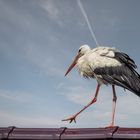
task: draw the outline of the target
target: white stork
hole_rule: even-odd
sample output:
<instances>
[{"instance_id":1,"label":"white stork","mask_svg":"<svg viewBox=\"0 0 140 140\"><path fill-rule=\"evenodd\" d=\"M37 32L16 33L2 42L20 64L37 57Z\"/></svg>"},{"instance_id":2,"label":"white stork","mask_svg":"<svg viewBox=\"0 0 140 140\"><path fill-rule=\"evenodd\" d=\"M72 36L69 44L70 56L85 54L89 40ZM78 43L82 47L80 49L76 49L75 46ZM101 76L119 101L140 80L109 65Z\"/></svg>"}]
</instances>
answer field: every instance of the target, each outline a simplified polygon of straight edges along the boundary
<instances>
[{"instance_id":1,"label":"white stork","mask_svg":"<svg viewBox=\"0 0 140 140\"><path fill-rule=\"evenodd\" d=\"M70 124L72 121L76 122L76 117L83 111L88 107L97 101L97 98L100 87L103 84L108 85L109 83L112 87L113 93L113 105L112 120L110 126L109 124L110 127L114 126L114 120L116 104L117 96L116 97L115 85L118 86L122 87L134 93L138 96L140 97L140 76L135 70L137 67L134 61L126 54L117 50L118 49L107 47L99 47L92 49L87 45L82 45L79 49L77 54L73 62L68 69L65 75L66 76L72 69L75 65L76 65L80 74L81 75L86 78L95 78L97 81L97 86L94 98L82 109L79 112L68 118L61 121L70 121Z\"/></svg>"}]
</instances>

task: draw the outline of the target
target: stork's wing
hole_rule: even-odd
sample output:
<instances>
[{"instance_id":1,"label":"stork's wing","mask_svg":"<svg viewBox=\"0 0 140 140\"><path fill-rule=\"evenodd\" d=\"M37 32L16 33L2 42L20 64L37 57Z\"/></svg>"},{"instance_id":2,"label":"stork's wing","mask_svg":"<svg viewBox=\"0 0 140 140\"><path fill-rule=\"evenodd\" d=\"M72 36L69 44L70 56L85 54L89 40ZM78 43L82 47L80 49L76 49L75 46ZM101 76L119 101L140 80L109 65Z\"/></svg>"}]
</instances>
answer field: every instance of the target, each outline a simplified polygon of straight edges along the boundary
<instances>
[{"instance_id":1,"label":"stork's wing","mask_svg":"<svg viewBox=\"0 0 140 140\"><path fill-rule=\"evenodd\" d=\"M101 56L110 57L110 58L114 58L119 61L119 62L124 63L130 68L134 69L137 68L137 67L133 59L132 59L126 54L122 52L119 52L117 49L108 47L98 47L93 50L93 51L97 53Z\"/></svg>"},{"instance_id":2,"label":"stork's wing","mask_svg":"<svg viewBox=\"0 0 140 140\"><path fill-rule=\"evenodd\" d=\"M125 64L128 68L129 66L129 70L130 69L138 75L140 75L134 70L138 67L137 66L132 58L129 57L126 53L120 52L114 48L104 47L97 47L95 52L99 54L101 56L112 58L114 58L120 62L120 63Z\"/></svg>"},{"instance_id":3,"label":"stork's wing","mask_svg":"<svg viewBox=\"0 0 140 140\"><path fill-rule=\"evenodd\" d=\"M120 52L115 52L115 58L122 63L124 63L130 68L137 68L137 67L133 59L130 58L127 54Z\"/></svg>"},{"instance_id":4,"label":"stork's wing","mask_svg":"<svg viewBox=\"0 0 140 140\"><path fill-rule=\"evenodd\" d=\"M136 65L135 63L127 54L119 52L114 52L114 57L105 55L107 57L111 57L116 59L123 65L119 66L105 67L99 67L93 70L96 75L100 75L103 79L104 80L108 83L120 86L129 90L133 92L139 96L140 96L140 75L136 72L135 67L136 69Z\"/></svg>"},{"instance_id":5,"label":"stork's wing","mask_svg":"<svg viewBox=\"0 0 140 140\"><path fill-rule=\"evenodd\" d=\"M114 48L106 47L98 47L94 49L93 48L92 52L96 53L101 56L112 57L116 56L115 55L114 52L118 51Z\"/></svg>"}]
</instances>

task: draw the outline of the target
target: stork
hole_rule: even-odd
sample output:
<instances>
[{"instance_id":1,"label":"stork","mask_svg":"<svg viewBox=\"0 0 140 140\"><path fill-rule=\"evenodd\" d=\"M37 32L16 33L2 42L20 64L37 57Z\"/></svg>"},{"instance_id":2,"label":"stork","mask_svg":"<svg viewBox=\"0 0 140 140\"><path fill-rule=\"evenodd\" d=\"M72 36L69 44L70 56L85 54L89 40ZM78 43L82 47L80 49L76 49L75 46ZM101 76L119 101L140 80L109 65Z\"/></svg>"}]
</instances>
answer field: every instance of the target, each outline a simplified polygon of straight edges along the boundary
<instances>
[{"instance_id":1,"label":"stork","mask_svg":"<svg viewBox=\"0 0 140 140\"><path fill-rule=\"evenodd\" d=\"M92 49L87 45L82 45L79 49L77 54L71 65L69 67L65 74L65 76L71 71L74 66L77 66L80 75L86 78L95 78L97 81L97 86L94 97L93 98L85 107L75 114L68 118L61 121L63 121L76 122L76 117L87 108L91 105L95 103L97 100L99 90L102 84L108 85L108 84L112 86L113 98L113 105L112 118L111 122L109 126L112 127L114 126L114 122L116 105L117 98L115 88L115 86L119 86L132 92L138 96L140 97L140 76L136 70L135 70L137 67L134 61L125 53L121 52L115 48L105 47L100 46L93 49Z\"/></svg>"}]
</instances>

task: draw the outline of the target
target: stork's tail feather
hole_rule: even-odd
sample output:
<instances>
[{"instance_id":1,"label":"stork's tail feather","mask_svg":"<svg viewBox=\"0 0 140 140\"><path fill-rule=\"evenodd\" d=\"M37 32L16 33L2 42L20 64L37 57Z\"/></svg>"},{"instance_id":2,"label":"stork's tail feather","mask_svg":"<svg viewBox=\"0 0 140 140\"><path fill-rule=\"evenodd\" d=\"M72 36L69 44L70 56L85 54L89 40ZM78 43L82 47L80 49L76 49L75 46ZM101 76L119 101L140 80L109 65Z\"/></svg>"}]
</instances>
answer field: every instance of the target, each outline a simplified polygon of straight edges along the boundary
<instances>
[{"instance_id":1,"label":"stork's tail feather","mask_svg":"<svg viewBox=\"0 0 140 140\"><path fill-rule=\"evenodd\" d=\"M140 97L140 76L134 69L132 70L128 70L126 67L125 69L125 74L121 76L122 77L118 79L117 77L117 79L115 78L116 79L118 83L115 84L118 84L120 86L121 86L127 89L135 94ZM126 70L129 74L126 75Z\"/></svg>"},{"instance_id":2,"label":"stork's tail feather","mask_svg":"<svg viewBox=\"0 0 140 140\"><path fill-rule=\"evenodd\" d=\"M124 69L122 70L124 75L122 75L123 79L124 79L126 80L121 80L122 83L125 84L126 88L127 86L127 89L133 92L140 97L140 77L139 73L135 70L137 67L133 59L130 58L127 54L120 52L116 52L115 55L116 59L120 61L123 64L125 64L125 67L123 67Z\"/></svg>"},{"instance_id":3,"label":"stork's tail feather","mask_svg":"<svg viewBox=\"0 0 140 140\"><path fill-rule=\"evenodd\" d=\"M135 73L133 76L128 79L130 80L129 83L127 83L129 87L129 91L130 90L136 94L136 95L140 97L140 76L139 75L135 75Z\"/></svg>"}]
</instances>

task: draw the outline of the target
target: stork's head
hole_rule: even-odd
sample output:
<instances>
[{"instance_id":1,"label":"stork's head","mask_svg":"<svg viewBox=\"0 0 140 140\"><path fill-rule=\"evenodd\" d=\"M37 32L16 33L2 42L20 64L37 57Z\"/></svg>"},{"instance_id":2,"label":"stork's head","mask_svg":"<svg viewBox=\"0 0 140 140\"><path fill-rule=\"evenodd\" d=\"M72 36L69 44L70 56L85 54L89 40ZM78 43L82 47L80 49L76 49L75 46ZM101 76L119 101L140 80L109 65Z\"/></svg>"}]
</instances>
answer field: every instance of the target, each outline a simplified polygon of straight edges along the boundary
<instances>
[{"instance_id":1,"label":"stork's head","mask_svg":"<svg viewBox=\"0 0 140 140\"><path fill-rule=\"evenodd\" d=\"M82 45L78 50L78 54L84 55L87 51L91 50L89 46L87 45Z\"/></svg>"},{"instance_id":2,"label":"stork's head","mask_svg":"<svg viewBox=\"0 0 140 140\"><path fill-rule=\"evenodd\" d=\"M91 50L89 46L87 45L82 45L78 50L78 52L75 58L72 63L69 67L65 74L65 76L68 74L77 63L78 59L82 56L87 52L90 50Z\"/></svg>"}]
</instances>

